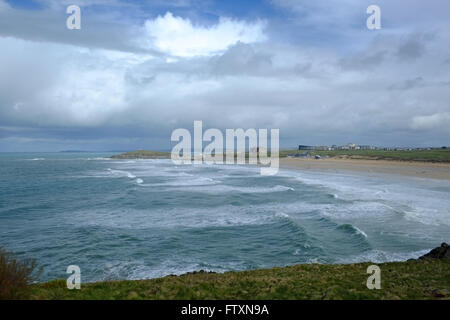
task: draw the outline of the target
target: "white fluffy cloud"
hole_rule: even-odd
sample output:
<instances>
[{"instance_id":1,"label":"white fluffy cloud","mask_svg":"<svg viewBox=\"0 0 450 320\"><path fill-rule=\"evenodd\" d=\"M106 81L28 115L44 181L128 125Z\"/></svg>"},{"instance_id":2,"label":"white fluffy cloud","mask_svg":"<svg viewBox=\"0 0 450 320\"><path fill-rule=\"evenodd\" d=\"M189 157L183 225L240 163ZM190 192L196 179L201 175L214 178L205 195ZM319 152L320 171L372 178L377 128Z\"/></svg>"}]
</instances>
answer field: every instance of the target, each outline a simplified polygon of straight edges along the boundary
<instances>
[{"instance_id":1,"label":"white fluffy cloud","mask_svg":"<svg viewBox=\"0 0 450 320\"><path fill-rule=\"evenodd\" d=\"M147 20L145 24L145 29L149 38L150 45L168 54L181 57L206 56L222 52L230 46L238 42L249 43L260 42L266 40L264 32L265 22L261 21L250 23L243 21L235 20L228 18L221 18L217 24L210 26L195 25L188 19L174 16L171 12L167 12L164 16L159 16L153 20Z\"/></svg>"}]
</instances>

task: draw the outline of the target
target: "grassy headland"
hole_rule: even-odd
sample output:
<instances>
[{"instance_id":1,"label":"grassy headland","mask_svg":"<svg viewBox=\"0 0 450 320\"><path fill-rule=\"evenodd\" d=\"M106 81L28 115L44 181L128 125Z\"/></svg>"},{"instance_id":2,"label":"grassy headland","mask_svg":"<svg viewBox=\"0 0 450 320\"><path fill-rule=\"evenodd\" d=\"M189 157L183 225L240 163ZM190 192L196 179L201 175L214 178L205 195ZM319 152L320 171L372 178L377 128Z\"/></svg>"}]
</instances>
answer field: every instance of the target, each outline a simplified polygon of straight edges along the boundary
<instances>
[{"instance_id":1,"label":"grassy headland","mask_svg":"<svg viewBox=\"0 0 450 320\"><path fill-rule=\"evenodd\" d=\"M67 290L65 280L58 280L32 286L31 299L449 299L450 281L450 259L427 259L402 262L396 262L377 264L381 269L381 290L369 290L365 284L369 275L365 272L371 263L364 263L341 265L331 265L311 264L259 270L236 272L228 272L221 274L202 272L191 273L179 276L169 276L157 279L129 281L112 281L83 284L81 290Z\"/></svg>"},{"instance_id":2,"label":"grassy headland","mask_svg":"<svg viewBox=\"0 0 450 320\"><path fill-rule=\"evenodd\" d=\"M293 154L307 152L312 156L318 155L324 157L347 159L387 160L402 161L438 162L450 162L450 149L433 149L429 150L333 150L329 151L303 150L280 150L280 157L286 157Z\"/></svg>"},{"instance_id":3,"label":"grassy headland","mask_svg":"<svg viewBox=\"0 0 450 320\"><path fill-rule=\"evenodd\" d=\"M138 150L136 151L128 152L116 155L114 155L110 158L117 159L165 159L170 158L170 152L149 151L145 150Z\"/></svg>"},{"instance_id":4,"label":"grassy headland","mask_svg":"<svg viewBox=\"0 0 450 320\"><path fill-rule=\"evenodd\" d=\"M287 150L280 150L280 158L283 158L293 154L307 152L312 156L318 155L322 157L338 158L342 159L381 160L406 161L429 162L435 162L450 163L450 149L432 149L430 150L406 150L402 151L394 150L339 150L323 151L313 150L309 151ZM118 159L166 159L170 158L170 152L165 152L141 150L137 150L112 156L111 158ZM245 158L249 157L247 152Z\"/></svg>"}]
</instances>

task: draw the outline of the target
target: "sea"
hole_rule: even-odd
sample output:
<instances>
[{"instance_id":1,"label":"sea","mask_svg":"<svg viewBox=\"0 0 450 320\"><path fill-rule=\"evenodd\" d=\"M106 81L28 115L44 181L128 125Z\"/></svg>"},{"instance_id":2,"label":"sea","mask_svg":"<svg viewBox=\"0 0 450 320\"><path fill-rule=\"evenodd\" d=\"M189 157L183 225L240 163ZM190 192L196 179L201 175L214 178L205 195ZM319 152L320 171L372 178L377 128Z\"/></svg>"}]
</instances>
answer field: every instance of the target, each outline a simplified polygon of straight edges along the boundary
<instances>
[{"instance_id":1,"label":"sea","mask_svg":"<svg viewBox=\"0 0 450 320\"><path fill-rule=\"evenodd\" d=\"M40 281L67 278L68 265L80 266L82 282L110 280L155 278L201 270L219 272L246 270L310 263L333 264L340 263L402 261L421 256L444 241L450 242L450 181L381 174L338 171L280 170L276 176L261 176L259 167L247 165L175 165L170 159L126 160L110 159L111 153L77 153L0 153L0 245L20 258L33 258L43 270Z\"/></svg>"}]
</instances>

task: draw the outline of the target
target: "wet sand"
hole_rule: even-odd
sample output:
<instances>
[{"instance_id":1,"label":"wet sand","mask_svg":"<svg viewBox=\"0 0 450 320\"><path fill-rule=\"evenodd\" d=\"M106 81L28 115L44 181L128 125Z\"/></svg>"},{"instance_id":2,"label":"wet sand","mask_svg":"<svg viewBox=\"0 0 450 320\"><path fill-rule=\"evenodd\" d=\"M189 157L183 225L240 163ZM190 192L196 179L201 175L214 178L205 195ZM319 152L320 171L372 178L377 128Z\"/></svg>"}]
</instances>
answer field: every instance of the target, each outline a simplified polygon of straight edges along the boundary
<instances>
[{"instance_id":1,"label":"wet sand","mask_svg":"<svg viewBox=\"0 0 450 320\"><path fill-rule=\"evenodd\" d=\"M299 169L314 170L338 172L349 171L365 172L369 174L376 173L402 175L422 178L450 180L450 163L440 163L418 162L399 161L377 160L353 159L339 159L335 158L315 159L291 158L280 158L280 167L288 169Z\"/></svg>"}]
</instances>

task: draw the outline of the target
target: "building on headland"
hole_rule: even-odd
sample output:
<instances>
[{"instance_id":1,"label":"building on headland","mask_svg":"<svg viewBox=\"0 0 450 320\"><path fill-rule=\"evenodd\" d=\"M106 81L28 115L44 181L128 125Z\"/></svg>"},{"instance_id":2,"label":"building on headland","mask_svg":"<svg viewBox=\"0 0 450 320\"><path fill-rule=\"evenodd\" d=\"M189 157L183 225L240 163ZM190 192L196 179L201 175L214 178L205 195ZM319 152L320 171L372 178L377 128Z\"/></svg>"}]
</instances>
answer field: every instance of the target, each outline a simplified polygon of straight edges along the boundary
<instances>
[{"instance_id":1,"label":"building on headland","mask_svg":"<svg viewBox=\"0 0 450 320\"><path fill-rule=\"evenodd\" d=\"M311 150L322 151L326 151L331 150L330 147L326 146L313 146L303 145L299 145L298 150Z\"/></svg>"},{"instance_id":2,"label":"building on headland","mask_svg":"<svg viewBox=\"0 0 450 320\"><path fill-rule=\"evenodd\" d=\"M359 150L360 148L359 146L354 143L348 143L347 146L348 150Z\"/></svg>"},{"instance_id":3,"label":"building on headland","mask_svg":"<svg viewBox=\"0 0 450 320\"><path fill-rule=\"evenodd\" d=\"M299 145L298 150L313 150L314 148L313 146L303 145Z\"/></svg>"},{"instance_id":4,"label":"building on headland","mask_svg":"<svg viewBox=\"0 0 450 320\"><path fill-rule=\"evenodd\" d=\"M300 145L298 146L298 150L317 151L322 151L345 150L372 150L395 151L409 151L416 150L422 151L426 150L445 149L450 148L445 146L439 147L414 147L416 148L408 147L380 147L369 145L358 145L354 143L347 143L347 144L340 146L334 144L330 147L331 146L322 146Z\"/></svg>"},{"instance_id":5,"label":"building on headland","mask_svg":"<svg viewBox=\"0 0 450 320\"><path fill-rule=\"evenodd\" d=\"M319 151L323 151L344 150L375 150L380 149L374 146L368 145L358 145L354 143L348 143L348 144L340 146L333 144L335 145L329 146L318 146L304 145L300 145L298 146L298 150Z\"/></svg>"}]
</instances>

